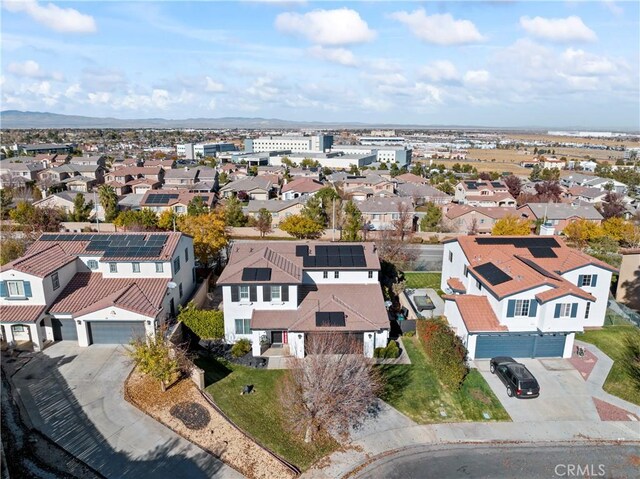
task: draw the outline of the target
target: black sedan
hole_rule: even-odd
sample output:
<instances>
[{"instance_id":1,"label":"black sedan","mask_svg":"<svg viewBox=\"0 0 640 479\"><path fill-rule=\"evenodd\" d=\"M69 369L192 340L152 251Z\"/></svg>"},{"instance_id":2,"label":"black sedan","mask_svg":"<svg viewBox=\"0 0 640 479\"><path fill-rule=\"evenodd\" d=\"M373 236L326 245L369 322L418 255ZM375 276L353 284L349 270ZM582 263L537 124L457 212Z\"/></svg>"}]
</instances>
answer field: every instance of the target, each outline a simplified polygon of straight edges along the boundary
<instances>
[{"instance_id":1,"label":"black sedan","mask_svg":"<svg viewBox=\"0 0 640 479\"><path fill-rule=\"evenodd\" d=\"M499 377L506 387L508 397L527 398L535 398L539 396L540 392L540 388L538 382L525 365L517 362L512 358L508 357L495 357L491 359L490 366L491 373L495 374Z\"/></svg>"}]
</instances>

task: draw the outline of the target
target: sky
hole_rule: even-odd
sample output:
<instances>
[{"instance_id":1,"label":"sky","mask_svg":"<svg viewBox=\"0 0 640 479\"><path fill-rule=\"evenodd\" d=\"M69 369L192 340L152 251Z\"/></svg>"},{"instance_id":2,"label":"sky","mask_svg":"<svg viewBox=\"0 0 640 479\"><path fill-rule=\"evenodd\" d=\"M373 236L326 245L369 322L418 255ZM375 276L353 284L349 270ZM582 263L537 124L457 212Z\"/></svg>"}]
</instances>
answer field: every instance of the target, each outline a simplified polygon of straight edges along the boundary
<instances>
[{"instance_id":1,"label":"sky","mask_svg":"<svg viewBox=\"0 0 640 479\"><path fill-rule=\"evenodd\" d=\"M400 124L611 129L640 130L640 1L604 1L328 2L294 1L154 2L2 0L0 80L2 110L40 111L101 117L134 118L262 117L299 121L355 122Z\"/></svg>"}]
</instances>

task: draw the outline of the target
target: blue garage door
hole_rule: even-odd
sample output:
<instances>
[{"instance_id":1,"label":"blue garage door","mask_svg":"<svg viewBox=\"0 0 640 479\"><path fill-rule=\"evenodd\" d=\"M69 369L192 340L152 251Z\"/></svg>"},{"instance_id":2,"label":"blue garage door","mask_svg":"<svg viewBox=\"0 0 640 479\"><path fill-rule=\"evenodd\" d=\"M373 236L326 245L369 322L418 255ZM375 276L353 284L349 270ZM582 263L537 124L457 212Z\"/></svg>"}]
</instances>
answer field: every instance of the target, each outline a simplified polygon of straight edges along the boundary
<instances>
[{"instance_id":1,"label":"blue garage door","mask_svg":"<svg viewBox=\"0 0 640 479\"><path fill-rule=\"evenodd\" d=\"M145 329L144 322L140 321L96 321L88 323L90 339L90 344L128 344L133 338L145 336Z\"/></svg>"},{"instance_id":2,"label":"blue garage door","mask_svg":"<svg viewBox=\"0 0 640 479\"><path fill-rule=\"evenodd\" d=\"M512 334L492 335L478 335L476 345L475 359L486 359L498 356L509 356L515 358L558 357L562 357L566 338L565 334L546 334L542 335L533 333L525 333L521 334L511 333Z\"/></svg>"},{"instance_id":3,"label":"blue garage door","mask_svg":"<svg viewBox=\"0 0 640 479\"><path fill-rule=\"evenodd\" d=\"M75 320L71 319L63 319L51 318L51 322L52 326L54 339L55 341L66 340L78 340L76 324Z\"/></svg>"}]
</instances>

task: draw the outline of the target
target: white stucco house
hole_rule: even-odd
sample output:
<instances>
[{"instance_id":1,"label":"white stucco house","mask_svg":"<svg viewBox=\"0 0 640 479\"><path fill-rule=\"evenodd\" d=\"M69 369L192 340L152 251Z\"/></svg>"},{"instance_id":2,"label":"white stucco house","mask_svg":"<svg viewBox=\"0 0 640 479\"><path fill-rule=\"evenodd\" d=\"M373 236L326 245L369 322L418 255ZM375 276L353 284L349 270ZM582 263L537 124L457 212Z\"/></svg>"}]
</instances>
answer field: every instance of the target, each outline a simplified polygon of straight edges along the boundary
<instances>
[{"instance_id":1,"label":"white stucco house","mask_svg":"<svg viewBox=\"0 0 640 479\"><path fill-rule=\"evenodd\" d=\"M267 346L279 351L282 356L305 357L305 341L314 335L333 333L344 335L362 345L362 354L372 358L375 347L385 347L388 341L389 321L378 277L380 264L374 243L332 243L271 241L238 243L233 246L229 262L217 282L222 288L226 340L231 343L243 338L251 340L253 356L260 356Z\"/></svg>"},{"instance_id":2,"label":"white stucco house","mask_svg":"<svg viewBox=\"0 0 640 479\"><path fill-rule=\"evenodd\" d=\"M612 274L618 271L607 264L580 251L567 247L559 237L462 236L445 242L441 288L446 293L444 315L467 347L470 359L480 359L503 355L519 358L546 357L571 357L575 334L589 328L601 327L604 323Z\"/></svg>"},{"instance_id":3,"label":"white stucco house","mask_svg":"<svg viewBox=\"0 0 640 479\"><path fill-rule=\"evenodd\" d=\"M61 233L43 234L28 250L24 256L0 268L0 323L3 340L10 342L31 341L35 350L41 350L45 341L72 340L83 346L98 343L112 344L127 343L132 337L153 335L158 327L177 312L177 308L189 299L195 284L193 242L192 237L175 233Z\"/></svg>"}]
</instances>

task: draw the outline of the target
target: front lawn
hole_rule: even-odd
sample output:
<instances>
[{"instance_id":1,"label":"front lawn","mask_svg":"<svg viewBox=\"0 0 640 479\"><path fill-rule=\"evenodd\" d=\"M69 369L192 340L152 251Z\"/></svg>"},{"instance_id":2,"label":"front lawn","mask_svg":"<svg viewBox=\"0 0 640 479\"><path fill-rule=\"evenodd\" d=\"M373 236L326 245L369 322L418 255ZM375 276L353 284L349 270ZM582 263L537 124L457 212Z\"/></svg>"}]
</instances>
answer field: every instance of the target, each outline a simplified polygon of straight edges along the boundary
<instances>
[{"instance_id":1,"label":"front lawn","mask_svg":"<svg viewBox=\"0 0 640 479\"><path fill-rule=\"evenodd\" d=\"M428 288L438 290L440 289L441 273L408 272L405 272L404 275L406 283L406 288L419 289L423 289Z\"/></svg>"},{"instance_id":2,"label":"front lawn","mask_svg":"<svg viewBox=\"0 0 640 479\"><path fill-rule=\"evenodd\" d=\"M232 421L262 444L303 470L307 469L314 462L337 449L338 445L335 441L329 439L308 444L302 438L291 433L284 422L278 399L277 386L285 371L280 370L260 370L218 360L199 358L195 363L205 371L206 389L218 405ZM239 395L245 385L253 385L256 392L248 395Z\"/></svg>"},{"instance_id":3,"label":"front lawn","mask_svg":"<svg viewBox=\"0 0 640 479\"><path fill-rule=\"evenodd\" d=\"M422 424L448 422L471 421L486 421L482 412L488 413L491 420L507 421L511 419L481 375L477 370L471 370L460 391L450 392L443 388L422 347L417 338L403 337L403 343L411 360L412 365L389 365L381 366L381 371L386 381L385 390L381 398L415 421Z\"/></svg>"},{"instance_id":4,"label":"front lawn","mask_svg":"<svg viewBox=\"0 0 640 479\"><path fill-rule=\"evenodd\" d=\"M604 390L612 394L635 404L640 405L640 391L633 384L623 369L622 362L623 358L622 354L625 335L639 331L634 325L622 325L606 326L602 329L598 330L592 330L576 335L576 339L594 344L602 351L615 361L613 366L603 386Z\"/></svg>"}]
</instances>

